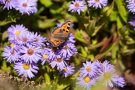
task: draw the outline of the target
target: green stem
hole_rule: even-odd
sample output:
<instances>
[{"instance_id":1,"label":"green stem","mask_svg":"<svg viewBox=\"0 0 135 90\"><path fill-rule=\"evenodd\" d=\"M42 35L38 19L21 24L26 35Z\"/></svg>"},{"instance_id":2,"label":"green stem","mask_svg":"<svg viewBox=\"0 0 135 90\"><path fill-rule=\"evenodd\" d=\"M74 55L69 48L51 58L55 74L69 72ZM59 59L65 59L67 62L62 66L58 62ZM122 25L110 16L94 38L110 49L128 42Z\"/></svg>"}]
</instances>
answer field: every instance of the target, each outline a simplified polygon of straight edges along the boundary
<instances>
[{"instance_id":1,"label":"green stem","mask_svg":"<svg viewBox=\"0 0 135 90\"><path fill-rule=\"evenodd\" d=\"M89 19L91 19L90 12L91 11L88 4L87 0L85 0L86 5L88 10L87 9L88 16L89 14Z\"/></svg>"}]
</instances>

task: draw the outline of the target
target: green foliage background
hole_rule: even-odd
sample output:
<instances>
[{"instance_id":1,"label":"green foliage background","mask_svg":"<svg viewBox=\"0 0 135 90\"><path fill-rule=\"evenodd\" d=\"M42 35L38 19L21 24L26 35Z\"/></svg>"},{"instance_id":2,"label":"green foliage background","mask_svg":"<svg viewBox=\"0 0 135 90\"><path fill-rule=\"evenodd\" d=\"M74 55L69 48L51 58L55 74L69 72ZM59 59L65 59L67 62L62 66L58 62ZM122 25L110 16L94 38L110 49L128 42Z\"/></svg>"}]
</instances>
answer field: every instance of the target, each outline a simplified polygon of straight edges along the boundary
<instances>
[{"instance_id":1,"label":"green foliage background","mask_svg":"<svg viewBox=\"0 0 135 90\"><path fill-rule=\"evenodd\" d=\"M127 62L124 57L129 57L134 54L135 50L135 32L133 29L133 27L129 26L128 22L132 16L128 11L126 7L126 3L125 0L109 0L108 4L105 8L101 9L87 8L84 12L79 15L76 13L72 13L68 11L68 5L70 4L71 0L38 0L38 12L34 14L29 16L27 15L22 15L18 13L20 12L13 10L3 10L2 6L0 6L0 69L10 73L11 75L16 76L18 76L17 75L13 69L13 64L8 63L4 60L2 56L3 48L9 43L8 41L6 32L8 27L11 25L19 24L23 24L30 30L34 32L37 32L43 36L48 37L49 37L51 31L56 25L56 23L66 21L67 19L71 20L74 25L74 26L71 30L75 37L76 42L76 46L78 50L78 54L74 55L74 57L70 59L72 63L76 68L77 71L82 65L82 62L89 60L93 61L98 59L98 60L102 61L106 59L108 60L119 68L118 70L122 72L128 67L125 63L124 65L123 62ZM58 75L58 72L53 69L50 69L50 68L47 64L43 66L40 66L40 70L38 74L34 79L31 79L36 83L41 84L41 90L53 90L57 89L59 90L64 89L68 89L83 90L75 86L76 78L78 74L78 72L68 78L64 78Z\"/></svg>"}]
</instances>

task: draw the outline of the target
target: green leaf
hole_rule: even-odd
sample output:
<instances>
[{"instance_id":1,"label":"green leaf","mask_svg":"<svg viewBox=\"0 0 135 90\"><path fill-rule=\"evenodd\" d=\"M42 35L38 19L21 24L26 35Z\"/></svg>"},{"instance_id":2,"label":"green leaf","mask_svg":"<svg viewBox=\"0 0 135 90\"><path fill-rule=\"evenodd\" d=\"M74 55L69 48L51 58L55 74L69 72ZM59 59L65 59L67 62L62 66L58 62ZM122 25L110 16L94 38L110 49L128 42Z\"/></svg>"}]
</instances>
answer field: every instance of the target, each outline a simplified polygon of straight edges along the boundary
<instances>
[{"instance_id":1,"label":"green leaf","mask_svg":"<svg viewBox=\"0 0 135 90\"><path fill-rule=\"evenodd\" d=\"M92 62L94 59L94 55L92 54L88 56L88 60L89 58Z\"/></svg>"},{"instance_id":2,"label":"green leaf","mask_svg":"<svg viewBox=\"0 0 135 90\"><path fill-rule=\"evenodd\" d=\"M85 58L87 57L87 50L86 52L85 48L81 47L81 56Z\"/></svg>"},{"instance_id":3,"label":"green leaf","mask_svg":"<svg viewBox=\"0 0 135 90\"><path fill-rule=\"evenodd\" d=\"M54 19L45 19L41 20L38 20L38 24L39 28L43 29L51 27L55 25L54 21L56 20Z\"/></svg>"},{"instance_id":4,"label":"green leaf","mask_svg":"<svg viewBox=\"0 0 135 90\"><path fill-rule=\"evenodd\" d=\"M116 59L118 50L118 46L116 45L115 45L112 50L112 58L115 59Z\"/></svg>"},{"instance_id":5,"label":"green leaf","mask_svg":"<svg viewBox=\"0 0 135 90\"><path fill-rule=\"evenodd\" d=\"M11 68L7 66L6 61L3 61L2 70L9 72L11 71Z\"/></svg>"},{"instance_id":6,"label":"green leaf","mask_svg":"<svg viewBox=\"0 0 135 90\"><path fill-rule=\"evenodd\" d=\"M51 0L39 0L41 4L42 4L46 7L49 7L53 4Z\"/></svg>"},{"instance_id":7,"label":"green leaf","mask_svg":"<svg viewBox=\"0 0 135 90\"><path fill-rule=\"evenodd\" d=\"M7 37L7 32L5 32L7 31L3 32L2 36L2 40L5 40L8 36Z\"/></svg>"},{"instance_id":8,"label":"green leaf","mask_svg":"<svg viewBox=\"0 0 135 90\"><path fill-rule=\"evenodd\" d=\"M117 25L118 29L122 28L123 26L122 22L119 16L117 19Z\"/></svg>"},{"instance_id":9,"label":"green leaf","mask_svg":"<svg viewBox=\"0 0 135 90\"><path fill-rule=\"evenodd\" d=\"M66 89L67 85L61 84L62 85L57 85L58 90L64 90L65 87Z\"/></svg>"},{"instance_id":10,"label":"green leaf","mask_svg":"<svg viewBox=\"0 0 135 90\"><path fill-rule=\"evenodd\" d=\"M13 22L16 22L16 20L2 20L4 21L0 21L0 26L3 26Z\"/></svg>"},{"instance_id":11,"label":"green leaf","mask_svg":"<svg viewBox=\"0 0 135 90\"><path fill-rule=\"evenodd\" d=\"M105 23L103 23L100 25L95 27L95 29L92 35L93 36L95 36L99 30L103 27Z\"/></svg>"},{"instance_id":12,"label":"green leaf","mask_svg":"<svg viewBox=\"0 0 135 90\"><path fill-rule=\"evenodd\" d=\"M106 12L106 16L111 16L109 15L113 12L114 6L114 0L110 6L106 6L103 10L103 14L104 13Z\"/></svg>"},{"instance_id":13,"label":"green leaf","mask_svg":"<svg viewBox=\"0 0 135 90\"><path fill-rule=\"evenodd\" d=\"M86 27L87 32L91 37L93 33L94 33L96 24L96 20L92 20L88 23L90 24Z\"/></svg>"},{"instance_id":14,"label":"green leaf","mask_svg":"<svg viewBox=\"0 0 135 90\"><path fill-rule=\"evenodd\" d=\"M50 12L53 14L66 14L65 10L66 12L67 10L68 4L67 3L63 3L63 5L59 6L61 5L53 4L50 8Z\"/></svg>"},{"instance_id":15,"label":"green leaf","mask_svg":"<svg viewBox=\"0 0 135 90\"><path fill-rule=\"evenodd\" d=\"M126 16L128 15L127 11L123 2L123 0L115 0L119 13L124 22L127 22L128 17Z\"/></svg>"},{"instance_id":16,"label":"green leaf","mask_svg":"<svg viewBox=\"0 0 135 90\"><path fill-rule=\"evenodd\" d=\"M45 82L48 84L50 84L51 80L50 82L50 78L49 74L45 73L44 78L45 76Z\"/></svg>"},{"instance_id":17,"label":"green leaf","mask_svg":"<svg viewBox=\"0 0 135 90\"><path fill-rule=\"evenodd\" d=\"M78 30L75 34L75 38L81 42L84 42L85 44L85 41L82 33L84 32L81 30L80 31Z\"/></svg>"},{"instance_id":18,"label":"green leaf","mask_svg":"<svg viewBox=\"0 0 135 90\"><path fill-rule=\"evenodd\" d=\"M117 11L113 11L110 16L110 20L112 21L116 21L118 16L118 12Z\"/></svg>"}]
</instances>

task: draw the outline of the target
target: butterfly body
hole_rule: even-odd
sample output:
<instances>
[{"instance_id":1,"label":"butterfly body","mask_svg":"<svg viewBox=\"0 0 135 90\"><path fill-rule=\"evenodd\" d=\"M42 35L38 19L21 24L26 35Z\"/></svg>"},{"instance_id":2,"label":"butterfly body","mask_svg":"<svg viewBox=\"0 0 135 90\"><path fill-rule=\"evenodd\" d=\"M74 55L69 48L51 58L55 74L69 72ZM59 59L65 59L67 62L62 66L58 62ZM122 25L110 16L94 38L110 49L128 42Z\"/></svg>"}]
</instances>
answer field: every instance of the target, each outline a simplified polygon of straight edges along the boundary
<instances>
[{"instance_id":1,"label":"butterfly body","mask_svg":"<svg viewBox=\"0 0 135 90\"><path fill-rule=\"evenodd\" d=\"M67 21L60 26L62 27L58 27L53 30L51 34L50 40L49 40L52 44L54 47L58 47L60 44L64 43L67 38L69 34L70 24L72 22L69 21Z\"/></svg>"}]
</instances>

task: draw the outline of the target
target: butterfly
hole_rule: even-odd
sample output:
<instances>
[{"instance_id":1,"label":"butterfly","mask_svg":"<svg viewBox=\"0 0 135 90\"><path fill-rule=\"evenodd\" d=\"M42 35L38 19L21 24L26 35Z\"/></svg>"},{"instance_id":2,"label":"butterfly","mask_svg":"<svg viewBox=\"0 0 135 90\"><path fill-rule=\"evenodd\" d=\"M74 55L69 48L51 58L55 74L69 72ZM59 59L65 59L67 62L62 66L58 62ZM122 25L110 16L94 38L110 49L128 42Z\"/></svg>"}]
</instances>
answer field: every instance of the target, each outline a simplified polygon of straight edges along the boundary
<instances>
[{"instance_id":1,"label":"butterfly","mask_svg":"<svg viewBox=\"0 0 135 90\"><path fill-rule=\"evenodd\" d=\"M51 33L51 37L50 35L49 42L54 46L52 47L57 47L66 41L67 37L68 38L70 26L71 22L69 20L67 21L60 26L62 27L59 27L55 28Z\"/></svg>"}]
</instances>

